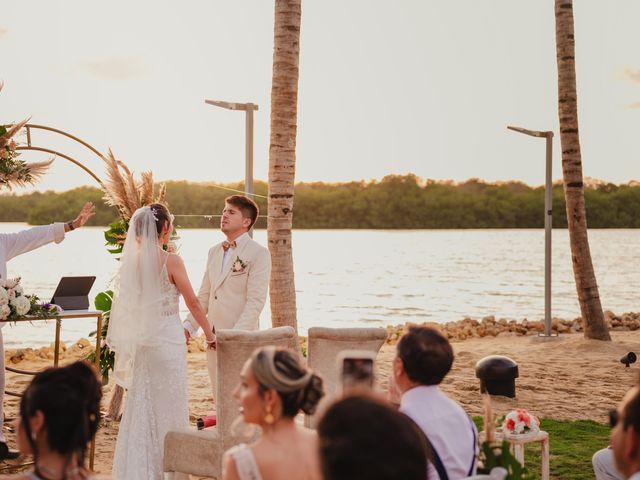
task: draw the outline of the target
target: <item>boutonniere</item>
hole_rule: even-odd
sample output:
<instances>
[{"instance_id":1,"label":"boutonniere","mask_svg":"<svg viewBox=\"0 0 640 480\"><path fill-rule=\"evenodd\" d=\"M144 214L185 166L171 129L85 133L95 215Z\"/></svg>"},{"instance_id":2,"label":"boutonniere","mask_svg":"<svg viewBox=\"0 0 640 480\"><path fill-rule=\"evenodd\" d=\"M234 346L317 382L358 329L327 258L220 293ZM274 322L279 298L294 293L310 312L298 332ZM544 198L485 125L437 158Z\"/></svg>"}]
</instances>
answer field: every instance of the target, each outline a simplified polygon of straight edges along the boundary
<instances>
[{"instance_id":1,"label":"boutonniere","mask_svg":"<svg viewBox=\"0 0 640 480\"><path fill-rule=\"evenodd\" d=\"M235 273L243 272L246 268L248 264L244 261L238 256L237 257L232 266L232 272Z\"/></svg>"}]
</instances>

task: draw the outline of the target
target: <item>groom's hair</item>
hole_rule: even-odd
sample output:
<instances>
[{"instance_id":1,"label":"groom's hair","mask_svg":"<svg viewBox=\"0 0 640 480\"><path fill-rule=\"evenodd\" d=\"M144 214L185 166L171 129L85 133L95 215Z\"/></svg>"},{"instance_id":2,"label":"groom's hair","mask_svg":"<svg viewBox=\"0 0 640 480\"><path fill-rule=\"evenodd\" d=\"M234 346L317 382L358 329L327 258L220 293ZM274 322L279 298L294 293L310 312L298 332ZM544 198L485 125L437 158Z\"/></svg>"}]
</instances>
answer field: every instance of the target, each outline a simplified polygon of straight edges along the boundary
<instances>
[{"instance_id":1,"label":"groom's hair","mask_svg":"<svg viewBox=\"0 0 640 480\"><path fill-rule=\"evenodd\" d=\"M258 218L259 212L259 207L254 201L247 197L243 195L233 195L225 198L225 202L236 207L241 211L243 218L251 218L251 223L248 228L250 230L253 226Z\"/></svg>"}]
</instances>

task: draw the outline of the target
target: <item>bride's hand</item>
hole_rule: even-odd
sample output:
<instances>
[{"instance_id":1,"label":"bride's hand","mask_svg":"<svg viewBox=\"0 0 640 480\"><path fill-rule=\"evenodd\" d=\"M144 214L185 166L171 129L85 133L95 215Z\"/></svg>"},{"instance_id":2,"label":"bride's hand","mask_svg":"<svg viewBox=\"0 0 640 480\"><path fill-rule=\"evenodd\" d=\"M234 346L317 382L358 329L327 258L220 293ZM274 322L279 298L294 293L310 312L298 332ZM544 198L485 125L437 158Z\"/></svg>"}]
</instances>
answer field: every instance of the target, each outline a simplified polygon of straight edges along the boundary
<instances>
[{"instance_id":1,"label":"bride's hand","mask_svg":"<svg viewBox=\"0 0 640 480\"><path fill-rule=\"evenodd\" d=\"M217 339L216 335L212 333L210 337L207 337L206 341L207 345L207 349L209 349L216 350L217 346Z\"/></svg>"}]
</instances>

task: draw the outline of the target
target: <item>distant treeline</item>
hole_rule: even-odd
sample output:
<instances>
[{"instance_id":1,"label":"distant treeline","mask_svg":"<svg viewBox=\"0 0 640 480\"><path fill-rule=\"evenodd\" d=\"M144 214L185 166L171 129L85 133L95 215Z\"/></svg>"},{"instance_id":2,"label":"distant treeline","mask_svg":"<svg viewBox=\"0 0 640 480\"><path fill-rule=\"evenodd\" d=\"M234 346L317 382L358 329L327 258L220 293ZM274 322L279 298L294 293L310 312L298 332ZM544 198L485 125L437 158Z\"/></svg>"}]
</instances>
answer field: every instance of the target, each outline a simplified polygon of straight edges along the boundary
<instances>
[{"instance_id":1,"label":"distant treeline","mask_svg":"<svg viewBox=\"0 0 640 480\"><path fill-rule=\"evenodd\" d=\"M325 183L301 183L296 186L294 205L294 228L340 228L397 229L497 228L542 228L544 224L544 187L533 188L518 182L497 184L485 183L475 179L462 183L425 181L413 175L398 176L393 174L379 181L331 184ZM89 187L83 187L60 193L52 192L0 196L0 221L39 224L71 219L86 201L93 201L97 207L97 213L90 223L94 225L106 225L117 217L116 211L103 203L101 190ZM633 184L622 185L599 184L586 188L585 193L589 228L640 228L640 186ZM224 204L224 198L233 193L218 187L243 190L243 183L225 185L169 181L167 185L167 200L179 226L185 228L218 225L218 218L181 217L180 214L219 214ZM553 225L557 228L566 227L566 215L562 185L556 185L553 191ZM263 182L257 182L254 188L256 194L267 195L267 185ZM262 214L266 215L266 198L256 197ZM266 221L263 217L257 224L257 228L266 228Z\"/></svg>"}]
</instances>

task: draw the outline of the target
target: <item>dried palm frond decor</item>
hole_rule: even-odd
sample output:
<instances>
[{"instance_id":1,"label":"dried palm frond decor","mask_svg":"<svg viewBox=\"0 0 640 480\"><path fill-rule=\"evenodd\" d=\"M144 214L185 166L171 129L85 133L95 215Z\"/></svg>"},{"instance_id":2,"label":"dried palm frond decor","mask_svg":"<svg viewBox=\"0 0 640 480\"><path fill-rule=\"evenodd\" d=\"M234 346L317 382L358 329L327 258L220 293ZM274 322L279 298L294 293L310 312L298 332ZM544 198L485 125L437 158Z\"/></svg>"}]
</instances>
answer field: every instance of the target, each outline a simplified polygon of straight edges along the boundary
<instances>
[{"instance_id":1,"label":"dried palm frond decor","mask_svg":"<svg viewBox=\"0 0 640 480\"><path fill-rule=\"evenodd\" d=\"M16 150L17 144L13 137L26 125L29 119L22 120L24 121L9 125L0 125L0 188L5 187L10 190L16 187L22 187L33 184L45 173L53 161L53 158L43 162L28 163L19 159L20 153ZM2 89L3 84L0 84L0 92Z\"/></svg>"}]
</instances>

